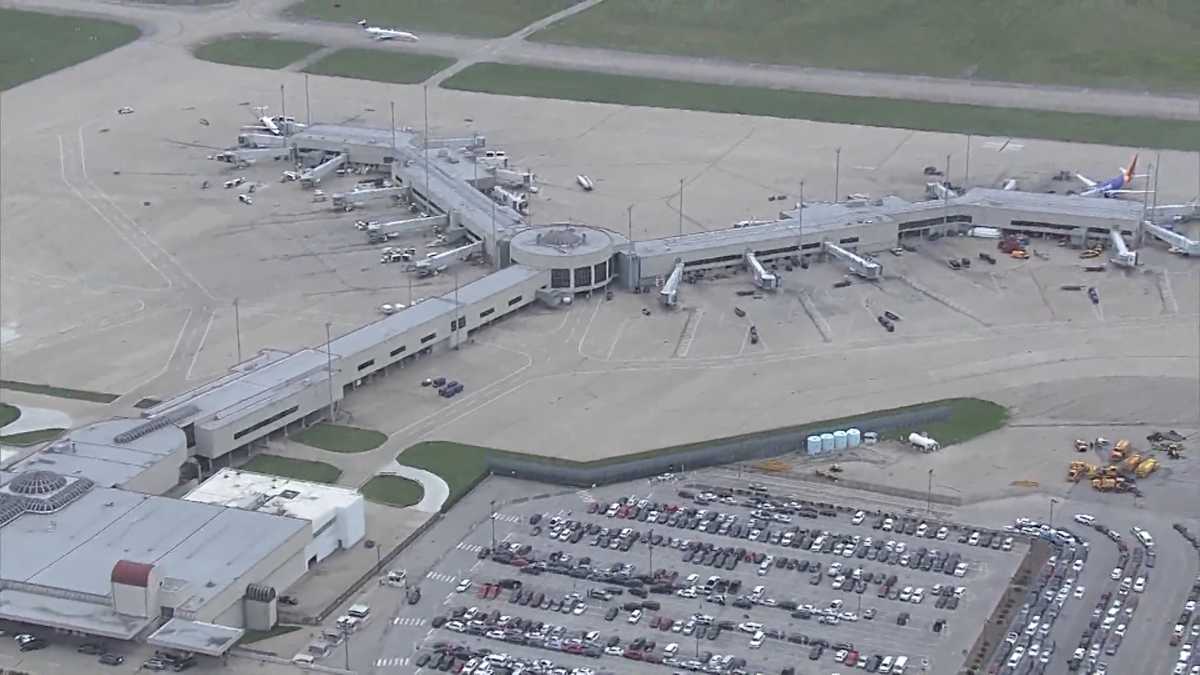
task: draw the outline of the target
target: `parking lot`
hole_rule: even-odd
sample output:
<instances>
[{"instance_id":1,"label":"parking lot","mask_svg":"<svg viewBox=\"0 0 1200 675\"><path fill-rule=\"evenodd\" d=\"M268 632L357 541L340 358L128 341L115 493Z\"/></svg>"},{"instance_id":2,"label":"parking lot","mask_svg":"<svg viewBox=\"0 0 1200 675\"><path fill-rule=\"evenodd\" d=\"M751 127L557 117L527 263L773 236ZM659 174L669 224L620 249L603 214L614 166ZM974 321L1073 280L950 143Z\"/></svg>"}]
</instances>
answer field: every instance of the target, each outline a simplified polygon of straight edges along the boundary
<instances>
[{"instance_id":1,"label":"parking lot","mask_svg":"<svg viewBox=\"0 0 1200 675\"><path fill-rule=\"evenodd\" d=\"M378 608L373 631L383 631L384 654L369 664L375 672L404 672L476 662L480 648L572 669L629 673L685 671L724 672L833 672L850 664L876 673L902 656L909 672L956 670L1029 547L1024 535L974 529L899 509L893 512L806 500L800 485L793 494L763 487L717 488L691 481L640 482L504 505L493 520L483 519L459 541L441 540L449 549L422 579L415 570L402 584L421 586L423 599L409 605L402 589L380 585L356 601Z\"/></svg>"}]
</instances>

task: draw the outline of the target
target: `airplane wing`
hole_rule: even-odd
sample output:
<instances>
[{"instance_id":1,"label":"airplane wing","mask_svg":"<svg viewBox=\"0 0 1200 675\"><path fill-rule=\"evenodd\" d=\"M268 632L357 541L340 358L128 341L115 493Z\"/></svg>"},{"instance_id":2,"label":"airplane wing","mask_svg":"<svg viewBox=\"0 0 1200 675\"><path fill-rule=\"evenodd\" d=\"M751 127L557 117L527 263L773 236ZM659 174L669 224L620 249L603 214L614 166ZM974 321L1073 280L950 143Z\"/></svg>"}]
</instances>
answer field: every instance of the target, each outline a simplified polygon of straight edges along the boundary
<instances>
[{"instance_id":1,"label":"airplane wing","mask_svg":"<svg viewBox=\"0 0 1200 675\"><path fill-rule=\"evenodd\" d=\"M1081 174L1077 173L1076 177L1088 187L1094 187L1099 183Z\"/></svg>"}]
</instances>

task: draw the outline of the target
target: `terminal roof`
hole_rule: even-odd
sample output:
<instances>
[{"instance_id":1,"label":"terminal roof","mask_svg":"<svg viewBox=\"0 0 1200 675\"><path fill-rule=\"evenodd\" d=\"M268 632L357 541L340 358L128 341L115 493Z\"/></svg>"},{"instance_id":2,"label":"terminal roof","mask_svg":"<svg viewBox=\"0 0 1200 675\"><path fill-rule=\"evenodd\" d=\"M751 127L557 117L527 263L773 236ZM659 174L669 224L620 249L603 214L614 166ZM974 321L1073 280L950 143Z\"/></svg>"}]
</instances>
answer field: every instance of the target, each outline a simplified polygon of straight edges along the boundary
<instances>
[{"instance_id":1,"label":"terminal roof","mask_svg":"<svg viewBox=\"0 0 1200 675\"><path fill-rule=\"evenodd\" d=\"M314 531L335 515L339 509L347 508L362 498L356 490L228 468L223 468L183 498L191 501L304 519L312 522Z\"/></svg>"}]
</instances>

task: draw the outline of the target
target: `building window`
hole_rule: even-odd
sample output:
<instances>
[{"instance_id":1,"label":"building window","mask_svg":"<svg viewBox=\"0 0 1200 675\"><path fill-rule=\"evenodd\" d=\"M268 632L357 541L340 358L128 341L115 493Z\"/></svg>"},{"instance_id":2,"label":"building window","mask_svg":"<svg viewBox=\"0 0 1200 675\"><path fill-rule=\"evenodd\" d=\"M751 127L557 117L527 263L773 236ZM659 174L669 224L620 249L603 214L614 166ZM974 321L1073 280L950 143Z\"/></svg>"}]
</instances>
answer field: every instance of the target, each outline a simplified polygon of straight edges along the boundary
<instances>
[{"instance_id":1,"label":"building window","mask_svg":"<svg viewBox=\"0 0 1200 675\"><path fill-rule=\"evenodd\" d=\"M235 433L234 440L239 439L245 436L277 422L297 412L299 406L293 406L253 425Z\"/></svg>"},{"instance_id":2,"label":"building window","mask_svg":"<svg viewBox=\"0 0 1200 675\"><path fill-rule=\"evenodd\" d=\"M855 236L856 237L848 237L840 239L839 242L841 244L848 244L855 243L859 242L859 237Z\"/></svg>"},{"instance_id":3,"label":"building window","mask_svg":"<svg viewBox=\"0 0 1200 675\"><path fill-rule=\"evenodd\" d=\"M574 287L586 287L592 285L592 268L589 266L576 268L574 272Z\"/></svg>"},{"instance_id":4,"label":"building window","mask_svg":"<svg viewBox=\"0 0 1200 675\"><path fill-rule=\"evenodd\" d=\"M458 329L462 329L466 326L466 321L465 317L460 317L457 321L457 325Z\"/></svg>"},{"instance_id":5,"label":"building window","mask_svg":"<svg viewBox=\"0 0 1200 675\"><path fill-rule=\"evenodd\" d=\"M436 337L436 333L432 333L428 335L421 338L420 343L425 344L435 339Z\"/></svg>"},{"instance_id":6,"label":"building window","mask_svg":"<svg viewBox=\"0 0 1200 675\"><path fill-rule=\"evenodd\" d=\"M608 279L608 262L607 260L594 265L594 279L598 282L603 281Z\"/></svg>"},{"instance_id":7,"label":"building window","mask_svg":"<svg viewBox=\"0 0 1200 675\"><path fill-rule=\"evenodd\" d=\"M571 285L570 281L571 277L569 269L558 268L551 270L551 288L569 288Z\"/></svg>"},{"instance_id":8,"label":"building window","mask_svg":"<svg viewBox=\"0 0 1200 675\"><path fill-rule=\"evenodd\" d=\"M479 318L481 319L485 318L490 315L494 313L495 309L494 308L490 308L479 313Z\"/></svg>"},{"instance_id":9,"label":"building window","mask_svg":"<svg viewBox=\"0 0 1200 675\"><path fill-rule=\"evenodd\" d=\"M395 357L405 352L407 347L403 345L391 351L390 354L391 357Z\"/></svg>"},{"instance_id":10,"label":"building window","mask_svg":"<svg viewBox=\"0 0 1200 675\"><path fill-rule=\"evenodd\" d=\"M366 369L369 368L375 364L375 360L371 359L358 365L357 370L361 372Z\"/></svg>"},{"instance_id":11,"label":"building window","mask_svg":"<svg viewBox=\"0 0 1200 675\"><path fill-rule=\"evenodd\" d=\"M508 301L508 306L511 307L523 301L523 296L516 296Z\"/></svg>"}]
</instances>

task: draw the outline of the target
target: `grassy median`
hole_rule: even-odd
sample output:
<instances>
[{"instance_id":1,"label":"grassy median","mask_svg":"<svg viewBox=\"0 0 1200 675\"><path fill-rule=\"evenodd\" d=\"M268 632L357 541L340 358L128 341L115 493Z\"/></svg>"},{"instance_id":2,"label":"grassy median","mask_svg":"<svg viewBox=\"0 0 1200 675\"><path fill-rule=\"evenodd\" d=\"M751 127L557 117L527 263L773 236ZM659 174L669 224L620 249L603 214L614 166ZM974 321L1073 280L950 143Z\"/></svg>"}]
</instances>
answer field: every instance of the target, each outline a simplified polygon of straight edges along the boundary
<instances>
[{"instance_id":1,"label":"grassy median","mask_svg":"<svg viewBox=\"0 0 1200 675\"><path fill-rule=\"evenodd\" d=\"M826 68L1093 87L1115 87L1141 91L1200 92L1200 5L1196 0L1156 0L1152 2L1097 2L1093 0L1004 0L806 0L799 2L756 0L607 0L535 34L534 40L585 46L764 63L813 66Z\"/></svg>"},{"instance_id":2,"label":"grassy median","mask_svg":"<svg viewBox=\"0 0 1200 675\"><path fill-rule=\"evenodd\" d=\"M61 69L75 65L133 41L140 36L140 31L134 26L106 20L73 17L4 8L0 10L0 92Z\"/></svg>"},{"instance_id":3,"label":"grassy median","mask_svg":"<svg viewBox=\"0 0 1200 675\"><path fill-rule=\"evenodd\" d=\"M248 471L319 483L334 484L341 475L341 470L334 466L326 463L292 458L268 454L261 454L256 456L240 468Z\"/></svg>"},{"instance_id":4,"label":"grassy median","mask_svg":"<svg viewBox=\"0 0 1200 675\"><path fill-rule=\"evenodd\" d=\"M387 440L387 436L378 431L349 426L323 423L319 423L291 436L292 440L313 447L337 453L357 453L373 450Z\"/></svg>"},{"instance_id":5,"label":"grassy median","mask_svg":"<svg viewBox=\"0 0 1200 675\"><path fill-rule=\"evenodd\" d=\"M398 507L405 507L414 505L420 502L424 495L423 489L420 483L403 477L390 475L377 475L361 487L361 493L369 500L386 505Z\"/></svg>"},{"instance_id":6,"label":"grassy median","mask_svg":"<svg viewBox=\"0 0 1200 675\"><path fill-rule=\"evenodd\" d=\"M225 36L201 45L194 50L194 55L200 59L223 64L270 69L280 69L300 60L322 47L318 44L300 41L276 39L270 36L254 34L245 34L233 36Z\"/></svg>"},{"instance_id":7,"label":"grassy median","mask_svg":"<svg viewBox=\"0 0 1200 675\"><path fill-rule=\"evenodd\" d=\"M377 49L357 48L346 48L334 52L318 60L303 70L308 73L401 84L414 84L422 82L438 72L454 64L454 59L438 56Z\"/></svg>"},{"instance_id":8,"label":"grassy median","mask_svg":"<svg viewBox=\"0 0 1200 675\"><path fill-rule=\"evenodd\" d=\"M442 83L445 88L496 94L775 117L881 127L892 127L937 132L1042 139L1182 150L1200 150L1200 123L1178 120L1165 120L925 102L893 99L833 95L755 87L722 85L580 71L483 62L469 67Z\"/></svg>"}]
</instances>

